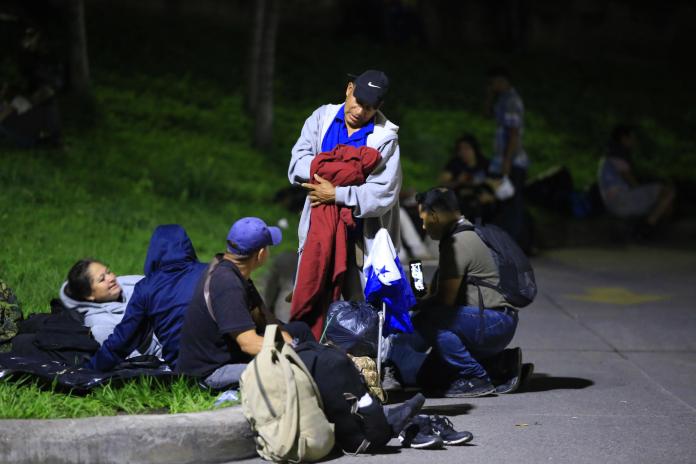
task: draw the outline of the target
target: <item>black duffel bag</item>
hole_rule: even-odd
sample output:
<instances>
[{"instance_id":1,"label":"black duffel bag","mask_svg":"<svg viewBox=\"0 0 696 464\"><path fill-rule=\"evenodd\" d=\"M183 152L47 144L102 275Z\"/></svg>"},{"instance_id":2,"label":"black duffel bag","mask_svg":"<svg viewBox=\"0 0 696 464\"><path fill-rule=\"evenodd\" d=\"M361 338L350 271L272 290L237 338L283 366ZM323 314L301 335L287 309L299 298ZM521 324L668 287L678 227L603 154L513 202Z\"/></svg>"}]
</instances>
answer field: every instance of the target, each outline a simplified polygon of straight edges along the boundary
<instances>
[{"instance_id":1,"label":"black duffel bag","mask_svg":"<svg viewBox=\"0 0 696 464\"><path fill-rule=\"evenodd\" d=\"M370 406L359 408L358 401L364 396L369 394L368 389L356 367L348 356L335 346L323 345L313 341L299 343L294 349L312 375L320 393L326 417L335 427L336 442L345 453L353 454L377 451L386 445L392 437L393 433L392 427L388 422L379 400L373 396Z\"/></svg>"}]
</instances>

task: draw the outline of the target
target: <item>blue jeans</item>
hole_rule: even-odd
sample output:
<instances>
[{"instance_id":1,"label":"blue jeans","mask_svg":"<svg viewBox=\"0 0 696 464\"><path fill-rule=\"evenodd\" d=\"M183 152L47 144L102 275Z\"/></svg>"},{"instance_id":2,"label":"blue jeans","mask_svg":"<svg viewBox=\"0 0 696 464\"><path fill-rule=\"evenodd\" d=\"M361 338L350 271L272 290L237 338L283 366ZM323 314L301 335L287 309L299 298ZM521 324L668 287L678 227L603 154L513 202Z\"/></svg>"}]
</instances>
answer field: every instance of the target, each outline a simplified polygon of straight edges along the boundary
<instances>
[{"instance_id":1,"label":"blue jeans","mask_svg":"<svg viewBox=\"0 0 696 464\"><path fill-rule=\"evenodd\" d=\"M479 307L462 306L455 308L427 308L412 319L416 331L410 338L413 348L419 351L428 346L432 346L432 351L421 367L418 375L419 379L427 379L427 383L442 385L454 378L469 378L473 377L488 378L488 374L479 362L500 353L512 340L518 323L517 310L484 309L482 322Z\"/></svg>"}]
</instances>

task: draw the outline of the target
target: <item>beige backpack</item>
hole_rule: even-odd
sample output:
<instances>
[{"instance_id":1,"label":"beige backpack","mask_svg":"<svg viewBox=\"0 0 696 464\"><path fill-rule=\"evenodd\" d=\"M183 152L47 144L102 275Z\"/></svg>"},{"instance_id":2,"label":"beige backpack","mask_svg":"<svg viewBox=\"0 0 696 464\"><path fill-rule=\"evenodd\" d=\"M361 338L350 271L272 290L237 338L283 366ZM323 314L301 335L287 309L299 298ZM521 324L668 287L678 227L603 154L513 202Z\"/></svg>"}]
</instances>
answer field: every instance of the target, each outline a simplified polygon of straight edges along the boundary
<instances>
[{"instance_id":1,"label":"beige backpack","mask_svg":"<svg viewBox=\"0 0 696 464\"><path fill-rule=\"evenodd\" d=\"M334 446L334 427L325 416L319 391L310 373L293 349L285 343L277 325L267 325L265 331L264 340L262 349L250 363L242 374L240 381L243 413L254 431L257 451L260 456L266 460L289 462L316 461L326 456Z\"/></svg>"}]
</instances>

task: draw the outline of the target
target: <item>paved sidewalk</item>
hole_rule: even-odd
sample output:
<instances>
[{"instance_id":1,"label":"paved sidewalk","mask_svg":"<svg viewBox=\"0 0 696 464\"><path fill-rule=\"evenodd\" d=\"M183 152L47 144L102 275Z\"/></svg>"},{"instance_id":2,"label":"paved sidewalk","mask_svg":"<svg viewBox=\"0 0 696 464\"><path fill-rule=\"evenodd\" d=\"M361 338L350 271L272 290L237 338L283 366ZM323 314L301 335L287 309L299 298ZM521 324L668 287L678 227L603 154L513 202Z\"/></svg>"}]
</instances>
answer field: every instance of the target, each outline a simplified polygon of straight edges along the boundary
<instances>
[{"instance_id":1,"label":"paved sidewalk","mask_svg":"<svg viewBox=\"0 0 696 464\"><path fill-rule=\"evenodd\" d=\"M421 463L567 463L696 463L696 281L696 253L667 249L631 247L623 249L580 249L549 252L533 260L541 293L533 305L522 310L520 326L513 344L523 347L524 361L536 363L536 373L525 391L515 394L466 400L430 399L426 404L428 411L451 414L455 427L471 431L475 437L471 445L436 451L401 449L395 439L388 454L356 458L345 456L333 461Z\"/></svg>"}]
</instances>

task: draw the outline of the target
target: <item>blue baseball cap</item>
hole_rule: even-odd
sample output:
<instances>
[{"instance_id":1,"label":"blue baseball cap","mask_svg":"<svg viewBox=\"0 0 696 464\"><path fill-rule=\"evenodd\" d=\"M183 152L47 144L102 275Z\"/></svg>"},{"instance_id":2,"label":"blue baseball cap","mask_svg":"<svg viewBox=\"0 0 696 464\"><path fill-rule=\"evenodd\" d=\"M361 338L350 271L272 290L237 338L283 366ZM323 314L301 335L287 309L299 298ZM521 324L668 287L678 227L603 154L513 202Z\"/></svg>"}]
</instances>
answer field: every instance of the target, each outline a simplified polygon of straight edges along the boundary
<instances>
[{"instance_id":1,"label":"blue baseball cap","mask_svg":"<svg viewBox=\"0 0 696 464\"><path fill-rule=\"evenodd\" d=\"M227 250L231 253L242 256L246 256L269 245L278 245L282 239L282 231L277 227L269 226L262 220L256 217L246 217L236 221L231 227L227 236Z\"/></svg>"},{"instance_id":2,"label":"blue baseball cap","mask_svg":"<svg viewBox=\"0 0 696 464\"><path fill-rule=\"evenodd\" d=\"M389 88L389 80L384 72L376 70L368 70L357 76L349 74L349 77L354 78L354 89L353 94L356 99L373 107L378 107L382 102Z\"/></svg>"}]
</instances>

